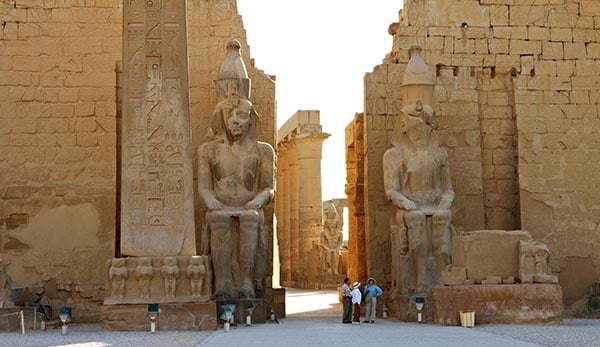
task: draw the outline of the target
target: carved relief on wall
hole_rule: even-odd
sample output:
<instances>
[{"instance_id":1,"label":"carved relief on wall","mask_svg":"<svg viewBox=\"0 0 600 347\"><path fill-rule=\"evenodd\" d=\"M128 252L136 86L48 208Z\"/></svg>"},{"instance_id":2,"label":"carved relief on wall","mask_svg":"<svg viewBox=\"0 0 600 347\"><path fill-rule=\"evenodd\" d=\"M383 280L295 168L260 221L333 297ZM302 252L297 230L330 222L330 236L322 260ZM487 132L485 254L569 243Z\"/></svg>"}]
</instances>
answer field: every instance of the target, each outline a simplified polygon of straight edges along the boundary
<instances>
[{"instance_id":1,"label":"carved relief on wall","mask_svg":"<svg viewBox=\"0 0 600 347\"><path fill-rule=\"evenodd\" d=\"M199 256L183 257L153 257L131 258L116 258L108 261L106 273L108 294L105 300L105 305L132 304L153 302L157 303L180 302L204 302L210 300L211 292L211 283L212 273L210 269L210 258L206 256Z\"/></svg>"},{"instance_id":2,"label":"carved relief on wall","mask_svg":"<svg viewBox=\"0 0 600 347\"><path fill-rule=\"evenodd\" d=\"M558 276L550 273L548 268L550 253L547 245L541 242L530 240L522 240L519 244L519 276L522 283L558 283Z\"/></svg>"},{"instance_id":3,"label":"carved relief on wall","mask_svg":"<svg viewBox=\"0 0 600 347\"><path fill-rule=\"evenodd\" d=\"M196 255L193 207L192 160L190 142L189 90L188 85L185 1L131 0L125 2L124 95L123 134L123 165L121 248L123 255L144 256ZM133 209L137 211L135 215L130 214Z\"/></svg>"}]
</instances>

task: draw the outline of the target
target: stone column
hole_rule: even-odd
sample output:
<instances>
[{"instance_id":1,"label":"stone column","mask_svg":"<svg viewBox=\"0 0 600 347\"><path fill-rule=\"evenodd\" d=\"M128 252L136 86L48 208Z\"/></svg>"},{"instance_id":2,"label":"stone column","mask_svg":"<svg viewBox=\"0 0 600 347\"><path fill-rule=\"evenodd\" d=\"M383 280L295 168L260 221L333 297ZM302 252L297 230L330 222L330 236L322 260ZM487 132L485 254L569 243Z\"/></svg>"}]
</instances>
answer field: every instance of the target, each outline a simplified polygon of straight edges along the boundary
<instances>
[{"instance_id":1,"label":"stone column","mask_svg":"<svg viewBox=\"0 0 600 347\"><path fill-rule=\"evenodd\" d=\"M301 253L300 266L302 288L319 289L321 281L320 279L322 263L321 258L322 209L321 176L322 143L330 135L323 133L297 135L294 141L296 145L298 165L298 179L299 221L301 221L299 228L300 237L299 237Z\"/></svg>"},{"instance_id":2,"label":"stone column","mask_svg":"<svg viewBox=\"0 0 600 347\"><path fill-rule=\"evenodd\" d=\"M296 150L296 146L294 142L290 142L288 152L289 173L288 186L290 207L289 216L290 256L291 282L292 287L300 288L300 283L299 279L300 273L299 261L300 257L299 230L299 216L298 167L298 163Z\"/></svg>"},{"instance_id":3,"label":"stone column","mask_svg":"<svg viewBox=\"0 0 600 347\"><path fill-rule=\"evenodd\" d=\"M290 257L291 253L290 244L290 215L289 178L289 157L288 146L285 142L280 142L278 152L278 169L277 192L276 198L277 200L277 234L279 245L280 269L280 281L282 286L290 286L291 282L291 276Z\"/></svg>"},{"instance_id":4,"label":"stone column","mask_svg":"<svg viewBox=\"0 0 600 347\"><path fill-rule=\"evenodd\" d=\"M124 1L123 94L121 220L121 253L125 256L171 256L196 254L194 218L192 161L190 125L186 22L186 1Z\"/></svg>"}]
</instances>

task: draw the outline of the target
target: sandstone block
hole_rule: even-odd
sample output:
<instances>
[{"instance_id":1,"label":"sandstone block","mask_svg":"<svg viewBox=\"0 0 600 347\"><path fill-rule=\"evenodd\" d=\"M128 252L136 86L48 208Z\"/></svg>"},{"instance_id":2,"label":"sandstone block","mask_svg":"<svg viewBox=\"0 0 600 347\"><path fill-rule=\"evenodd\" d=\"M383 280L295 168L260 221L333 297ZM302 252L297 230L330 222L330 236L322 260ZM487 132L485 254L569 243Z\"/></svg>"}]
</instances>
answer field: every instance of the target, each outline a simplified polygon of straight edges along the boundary
<instances>
[{"instance_id":1,"label":"sandstone block","mask_svg":"<svg viewBox=\"0 0 600 347\"><path fill-rule=\"evenodd\" d=\"M532 236L526 231L512 231L484 230L470 232L454 237L452 241L452 253L454 266L466 268L468 279L473 279L480 282L489 276L510 277L518 277L519 273L519 241L524 240L530 240Z\"/></svg>"},{"instance_id":2,"label":"sandstone block","mask_svg":"<svg viewBox=\"0 0 600 347\"><path fill-rule=\"evenodd\" d=\"M531 26L533 25L537 26L541 26L545 25L546 19L546 6L510 6L510 25L512 26L527 25Z\"/></svg>"},{"instance_id":3,"label":"sandstone block","mask_svg":"<svg viewBox=\"0 0 600 347\"><path fill-rule=\"evenodd\" d=\"M502 277L498 276L487 276L485 280L482 281L482 285L497 285L502 283Z\"/></svg>"},{"instance_id":4,"label":"sandstone block","mask_svg":"<svg viewBox=\"0 0 600 347\"><path fill-rule=\"evenodd\" d=\"M579 42L575 43L565 42L564 45L564 59L585 59L586 57L586 47L584 43L583 42Z\"/></svg>"},{"instance_id":5,"label":"sandstone block","mask_svg":"<svg viewBox=\"0 0 600 347\"><path fill-rule=\"evenodd\" d=\"M498 25L508 25L509 23L509 10L508 6L490 6L490 19L491 25L495 26Z\"/></svg>"},{"instance_id":6,"label":"sandstone block","mask_svg":"<svg viewBox=\"0 0 600 347\"><path fill-rule=\"evenodd\" d=\"M563 47L563 43L559 42L544 42L543 45L543 59L553 60L558 59L563 59L564 54Z\"/></svg>"},{"instance_id":7,"label":"sandstone block","mask_svg":"<svg viewBox=\"0 0 600 347\"><path fill-rule=\"evenodd\" d=\"M447 287L434 287L435 317L435 323L451 326L460 325L459 311L465 311L470 310L475 311L476 324L562 324L563 305L562 300L562 291L560 285L546 284L526 284L524 285L489 285L485 286L473 285L467 285Z\"/></svg>"},{"instance_id":8,"label":"sandstone block","mask_svg":"<svg viewBox=\"0 0 600 347\"><path fill-rule=\"evenodd\" d=\"M536 41L516 40L510 39L510 53L515 55L536 54L540 54L542 51L542 41Z\"/></svg>"},{"instance_id":9,"label":"sandstone block","mask_svg":"<svg viewBox=\"0 0 600 347\"><path fill-rule=\"evenodd\" d=\"M588 16L600 16L600 2L593 0L585 0L580 2L581 10L581 15Z\"/></svg>"},{"instance_id":10,"label":"sandstone block","mask_svg":"<svg viewBox=\"0 0 600 347\"><path fill-rule=\"evenodd\" d=\"M568 28L551 28L550 31L550 40L552 41L556 41L571 42L573 38L572 33L572 29Z\"/></svg>"},{"instance_id":11,"label":"sandstone block","mask_svg":"<svg viewBox=\"0 0 600 347\"><path fill-rule=\"evenodd\" d=\"M467 278L466 273L466 269L463 267L458 267L449 265L446 270L442 272L442 281L444 285L450 286L463 284Z\"/></svg>"}]
</instances>

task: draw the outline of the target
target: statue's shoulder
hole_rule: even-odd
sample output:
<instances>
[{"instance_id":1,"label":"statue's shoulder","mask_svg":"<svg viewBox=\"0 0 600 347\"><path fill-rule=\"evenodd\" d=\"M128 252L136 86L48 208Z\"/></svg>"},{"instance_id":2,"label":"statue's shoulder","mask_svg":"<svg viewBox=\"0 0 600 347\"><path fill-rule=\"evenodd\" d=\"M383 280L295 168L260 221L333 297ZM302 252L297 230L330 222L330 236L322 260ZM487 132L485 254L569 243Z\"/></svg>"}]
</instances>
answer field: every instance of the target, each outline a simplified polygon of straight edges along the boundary
<instances>
[{"instance_id":1,"label":"statue's shoulder","mask_svg":"<svg viewBox=\"0 0 600 347\"><path fill-rule=\"evenodd\" d=\"M257 147L263 158L265 157L267 158L274 159L275 157L275 152L273 146L272 146L268 143L259 141L257 145Z\"/></svg>"},{"instance_id":2,"label":"statue's shoulder","mask_svg":"<svg viewBox=\"0 0 600 347\"><path fill-rule=\"evenodd\" d=\"M404 150L398 147L394 146L386 151L383 158L384 161L402 159L405 155Z\"/></svg>"}]
</instances>

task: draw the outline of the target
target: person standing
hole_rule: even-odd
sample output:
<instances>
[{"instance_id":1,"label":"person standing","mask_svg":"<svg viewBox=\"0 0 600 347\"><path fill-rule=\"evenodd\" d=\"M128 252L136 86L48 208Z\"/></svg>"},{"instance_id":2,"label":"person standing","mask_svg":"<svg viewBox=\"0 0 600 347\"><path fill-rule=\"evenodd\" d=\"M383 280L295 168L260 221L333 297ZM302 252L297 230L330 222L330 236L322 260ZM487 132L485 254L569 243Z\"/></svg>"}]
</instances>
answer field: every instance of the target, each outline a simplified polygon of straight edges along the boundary
<instances>
[{"instance_id":1,"label":"person standing","mask_svg":"<svg viewBox=\"0 0 600 347\"><path fill-rule=\"evenodd\" d=\"M343 306L343 323L352 323L352 296L350 286L349 287L350 282L350 278L345 278L342 287L341 291Z\"/></svg>"},{"instance_id":2,"label":"person standing","mask_svg":"<svg viewBox=\"0 0 600 347\"><path fill-rule=\"evenodd\" d=\"M356 281L353 285L353 289L351 293L352 297L352 302L354 311L353 313L353 317L352 324L360 324L360 306L362 298L362 293L361 295L360 287L361 283Z\"/></svg>"},{"instance_id":3,"label":"person standing","mask_svg":"<svg viewBox=\"0 0 600 347\"><path fill-rule=\"evenodd\" d=\"M369 278L367 284L364 289L364 291L366 306L365 323L374 323L376 318L376 311L377 297L382 296L383 292L380 287L377 286L374 278Z\"/></svg>"}]
</instances>

